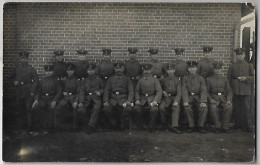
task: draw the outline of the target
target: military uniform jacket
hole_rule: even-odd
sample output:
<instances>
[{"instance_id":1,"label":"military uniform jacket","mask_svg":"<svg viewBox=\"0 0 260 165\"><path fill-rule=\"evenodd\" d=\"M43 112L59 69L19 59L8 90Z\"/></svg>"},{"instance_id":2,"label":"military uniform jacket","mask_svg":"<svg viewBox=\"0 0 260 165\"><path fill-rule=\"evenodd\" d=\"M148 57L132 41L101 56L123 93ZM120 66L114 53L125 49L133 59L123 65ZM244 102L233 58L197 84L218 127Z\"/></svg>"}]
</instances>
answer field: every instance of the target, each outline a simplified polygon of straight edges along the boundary
<instances>
[{"instance_id":1,"label":"military uniform jacket","mask_svg":"<svg viewBox=\"0 0 260 165\"><path fill-rule=\"evenodd\" d=\"M166 93L170 96L166 97L163 97L163 101L164 99L168 107L171 103L176 102L180 103L181 95L181 82L178 78L174 76L175 77L171 77L167 76L168 77L164 77L161 81L161 86L163 91L168 92Z\"/></svg>"},{"instance_id":2,"label":"military uniform jacket","mask_svg":"<svg viewBox=\"0 0 260 165\"><path fill-rule=\"evenodd\" d=\"M87 69L89 65L89 62L87 61L79 61L74 64L76 65L75 72L75 76L79 79L86 78L87 76Z\"/></svg>"},{"instance_id":3,"label":"military uniform jacket","mask_svg":"<svg viewBox=\"0 0 260 165\"><path fill-rule=\"evenodd\" d=\"M134 94L133 85L129 77L128 77L124 75L115 75L111 77L110 77L106 83L104 93L104 102L108 102L114 106L117 104L121 105L125 103L127 101L133 102L134 100Z\"/></svg>"},{"instance_id":4,"label":"military uniform jacket","mask_svg":"<svg viewBox=\"0 0 260 165\"><path fill-rule=\"evenodd\" d=\"M251 95L253 91L252 92L252 87L254 80L254 72L253 65L246 62L247 61L243 61L241 62L235 62L229 67L227 76L229 80L232 87L233 93L235 95ZM246 77L246 81L239 81L237 77L244 76Z\"/></svg>"},{"instance_id":5,"label":"military uniform jacket","mask_svg":"<svg viewBox=\"0 0 260 165\"><path fill-rule=\"evenodd\" d=\"M136 60L129 60L125 62L125 72L126 76L130 77L132 79L136 79L141 73L141 67L140 63Z\"/></svg>"},{"instance_id":6,"label":"military uniform jacket","mask_svg":"<svg viewBox=\"0 0 260 165\"><path fill-rule=\"evenodd\" d=\"M104 60L99 64L97 65L96 70L96 74L97 74L102 78L106 78L106 77L108 78L114 74L114 68L113 63L109 60L106 61Z\"/></svg>"},{"instance_id":7,"label":"military uniform jacket","mask_svg":"<svg viewBox=\"0 0 260 165\"><path fill-rule=\"evenodd\" d=\"M154 65L153 66L151 70L152 75L161 75L161 76L165 73L166 69L166 65L165 67L164 63L159 62L159 60L155 60L154 62L154 60L150 60L149 63L150 64Z\"/></svg>"},{"instance_id":8,"label":"military uniform jacket","mask_svg":"<svg viewBox=\"0 0 260 165\"><path fill-rule=\"evenodd\" d=\"M206 80L206 82L207 88L209 101L213 100L212 99L218 103L221 101L221 102L226 103L228 101L232 102L232 89L231 89L229 81L223 77L218 75L214 75L210 77Z\"/></svg>"},{"instance_id":9,"label":"military uniform jacket","mask_svg":"<svg viewBox=\"0 0 260 165\"><path fill-rule=\"evenodd\" d=\"M67 73L66 75L66 63L62 61L61 62L57 61L58 62L53 63L54 67L53 72L54 70L54 76L58 78L61 78L66 77Z\"/></svg>"},{"instance_id":10,"label":"military uniform jacket","mask_svg":"<svg viewBox=\"0 0 260 165\"><path fill-rule=\"evenodd\" d=\"M175 76L179 77L183 77L187 75L188 73L188 66L186 62L182 60L176 60L175 64L176 62L175 71Z\"/></svg>"},{"instance_id":11,"label":"military uniform jacket","mask_svg":"<svg viewBox=\"0 0 260 165\"><path fill-rule=\"evenodd\" d=\"M104 86L103 81L97 76L87 76L87 78L82 82L80 92L79 98L79 102L81 103L85 102L86 105L88 105L92 102L90 101L98 102L96 101L101 102L101 96L99 96L95 95L95 91L98 91L100 94L101 95L103 94L103 90Z\"/></svg>"},{"instance_id":12,"label":"military uniform jacket","mask_svg":"<svg viewBox=\"0 0 260 165\"><path fill-rule=\"evenodd\" d=\"M203 78L207 78L212 75L213 75L213 67L212 63L214 62L213 60L206 58L202 58L204 59L200 59L202 60L198 62L197 73L203 77Z\"/></svg>"},{"instance_id":13,"label":"military uniform jacket","mask_svg":"<svg viewBox=\"0 0 260 165\"><path fill-rule=\"evenodd\" d=\"M68 77L64 80L62 81L64 89L63 88L63 92L67 92L68 96L64 96L67 97L70 99L71 99L72 102L78 102L79 100L78 101L78 96L80 88L80 83L75 76L71 77Z\"/></svg>"},{"instance_id":14,"label":"military uniform jacket","mask_svg":"<svg viewBox=\"0 0 260 165\"><path fill-rule=\"evenodd\" d=\"M162 98L162 89L160 83L158 79L151 76L147 77L142 77L138 82L135 91L135 100L140 100L142 107L147 101L149 105L152 101L156 101L158 103L160 103Z\"/></svg>"},{"instance_id":15,"label":"military uniform jacket","mask_svg":"<svg viewBox=\"0 0 260 165\"><path fill-rule=\"evenodd\" d=\"M36 70L30 65L28 64L18 64L12 72L10 76L10 78L14 80L14 81L18 81L19 83L18 89L16 89L17 91L17 96L23 98L29 98L31 92L32 93L36 94L36 90L38 82L38 78Z\"/></svg>"},{"instance_id":16,"label":"military uniform jacket","mask_svg":"<svg viewBox=\"0 0 260 165\"><path fill-rule=\"evenodd\" d=\"M42 98L40 97L48 97L52 99L54 101L58 102L60 100L62 92L62 88L59 82L56 77L52 76L47 76L49 77L45 77L40 81L38 91L36 97L35 95L35 100L38 100Z\"/></svg>"},{"instance_id":17,"label":"military uniform jacket","mask_svg":"<svg viewBox=\"0 0 260 165\"><path fill-rule=\"evenodd\" d=\"M195 75L190 74L185 77L184 76L182 87L182 92L183 102L190 102L194 99L199 102L202 103L207 103L207 90L206 85L204 80L201 76L197 74Z\"/></svg>"}]
</instances>

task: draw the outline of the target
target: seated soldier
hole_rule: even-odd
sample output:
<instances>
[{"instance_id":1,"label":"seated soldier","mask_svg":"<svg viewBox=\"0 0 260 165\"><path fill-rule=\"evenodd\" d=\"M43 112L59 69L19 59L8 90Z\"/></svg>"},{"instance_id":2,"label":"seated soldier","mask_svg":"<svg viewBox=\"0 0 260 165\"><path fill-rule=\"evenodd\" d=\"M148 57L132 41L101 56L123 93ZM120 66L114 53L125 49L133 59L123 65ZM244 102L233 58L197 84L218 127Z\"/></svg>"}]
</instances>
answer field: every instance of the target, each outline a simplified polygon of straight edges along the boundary
<instances>
[{"instance_id":1,"label":"seated soldier","mask_svg":"<svg viewBox=\"0 0 260 165\"><path fill-rule=\"evenodd\" d=\"M221 69L223 64L219 62L214 62L213 65L213 75L208 78L206 83L208 91L209 106L209 110L211 118L215 125L215 132L218 133L221 131L225 132L229 132L229 125L232 113L232 90L229 81L221 75ZM222 124L221 124L219 115L220 111L221 110L223 111ZM219 129L222 127L222 130Z\"/></svg>"},{"instance_id":2,"label":"seated soldier","mask_svg":"<svg viewBox=\"0 0 260 165\"><path fill-rule=\"evenodd\" d=\"M96 126L101 108L102 104L101 96L103 92L104 85L102 79L98 77L99 76L95 74L96 64L92 63L90 63L87 69L88 76L85 78L81 85L80 93L79 98L79 105L78 114L75 114L74 118L74 122L75 126L77 123L77 119L79 119L79 122L86 124L85 129L86 133L92 133L96 130ZM87 114L89 114L90 112L90 118L88 122L86 123L82 122L87 119Z\"/></svg>"},{"instance_id":3,"label":"seated soldier","mask_svg":"<svg viewBox=\"0 0 260 165\"><path fill-rule=\"evenodd\" d=\"M145 64L142 66L143 72L143 76L138 82L135 91L135 100L136 98L134 110L137 114L139 127L142 127L142 124L143 116L148 115L149 115L149 131L154 131L155 129L155 125L158 115L158 104L160 103L162 96L162 91L160 83L158 79L152 76L151 71L152 65L150 64Z\"/></svg>"},{"instance_id":4,"label":"seated soldier","mask_svg":"<svg viewBox=\"0 0 260 165\"><path fill-rule=\"evenodd\" d=\"M39 87L36 95L35 96L34 101L32 107L38 117L37 120L44 120L42 121L43 127L44 129L48 129L52 132L54 132L56 128L56 106L59 101L61 96L62 90L61 86L57 79L53 74L53 70L54 66L52 65L46 65L44 66L45 72L45 76L39 83ZM39 110L35 111L36 107Z\"/></svg>"},{"instance_id":5,"label":"seated soldier","mask_svg":"<svg viewBox=\"0 0 260 165\"><path fill-rule=\"evenodd\" d=\"M124 64L119 62L114 65L115 75L108 79L108 80L105 86L103 103L104 107L104 112L113 128L115 128L118 126L117 123L120 123L120 129L124 129L128 126L126 126L126 121L130 120L133 103L134 96L133 85L131 79L123 74L124 72Z\"/></svg>"},{"instance_id":6,"label":"seated soldier","mask_svg":"<svg viewBox=\"0 0 260 165\"><path fill-rule=\"evenodd\" d=\"M161 84L163 92L163 98L161 103L159 106L160 113L161 117L161 121L163 125L163 128L165 128L167 123L166 119L167 111L167 110L171 110L171 114L172 124L171 130L176 133L180 133L182 132L178 129L178 125L180 110L180 105L179 105L181 97L181 82L178 77L177 77L174 75L175 71L175 64L168 64L167 66L166 64L166 69L167 75L161 80Z\"/></svg>"}]
</instances>

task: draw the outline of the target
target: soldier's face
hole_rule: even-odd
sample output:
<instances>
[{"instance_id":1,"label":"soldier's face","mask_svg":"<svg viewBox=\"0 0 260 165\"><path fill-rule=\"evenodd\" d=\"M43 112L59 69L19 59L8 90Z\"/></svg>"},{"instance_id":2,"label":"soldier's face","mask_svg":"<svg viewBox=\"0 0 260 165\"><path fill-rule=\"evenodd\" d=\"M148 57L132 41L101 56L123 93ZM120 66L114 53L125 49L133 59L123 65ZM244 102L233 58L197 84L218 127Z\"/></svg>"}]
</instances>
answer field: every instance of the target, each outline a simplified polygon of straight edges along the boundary
<instances>
[{"instance_id":1,"label":"soldier's face","mask_svg":"<svg viewBox=\"0 0 260 165\"><path fill-rule=\"evenodd\" d=\"M111 58L111 55L105 54L103 54L103 59L106 60L107 60Z\"/></svg>"},{"instance_id":2,"label":"soldier's face","mask_svg":"<svg viewBox=\"0 0 260 165\"><path fill-rule=\"evenodd\" d=\"M204 57L206 58L210 58L211 56L211 52L204 52Z\"/></svg>"},{"instance_id":3,"label":"soldier's face","mask_svg":"<svg viewBox=\"0 0 260 165\"><path fill-rule=\"evenodd\" d=\"M115 73L123 73L124 71L124 67L120 67L122 68L115 68Z\"/></svg>"},{"instance_id":4,"label":"soldier's face","mask_svg":"<svg viewBox=\"0 0 260 165\"><path fill-rule=\"evenodd\" d=\"M143 74L148 75L152 72L151 71L150 69L146 70L143 70Z\"/></svg>"},{"instance_id":5,"label":"soldier's face","mask_svg":"<svg viewBox=\"0 0 260 165\"><path fill-rule=\"evenodd\" d=\"M45 71L45 75L47 76L51 76L53 73L53 71Z\"/></svg>"},{"instance_id":6,"label":"soldier's face","mask_svg":"<svg viewBox=\"0 0 260 165\"><path fill-rule=\"evenodd\" d=\"M214 69L214 73L218 75L222 74L221 73L221 69Z\"/></svg>"},{"instance_id":7,"label":"soldier's face","mask_svg":"<svg viewBox=\"0 0 260 165\"><path fill-rule=\"evenodd\" d=\"M20 62L23 63L27 63L28 62L28 58L24 57L20 57Z\"/></svg>"},{"instance_id":8,"label":"soldier's face","mask_svg":"<svg viewBox=\"0 0 260 165\"><path fill-rule=\"evenodd\" d=\"M177 55L176 53L176 59L178 60L182 59L182 55Z\"/></svg>"},{"instance_id":9,"label":"soldier's face","mask_svg":"<svg viewBox=\"0 0 260 165\"><path fill-rule=\"evenodd\" d=\"M189 67L188 69L189 73L194 74L196 74L197 70L197 67Z\"/></svg>"},{"instance_id":10,"label":"soldier's face","mask_svg":"<svg viewBox=\"0 0 260 165\"><path fill-rule=\"evenodd\" d=\"M157 60L158 59L158 55L156 54L152 54L150 55L152 60Z\"/></svg>"},{"instance_id":11,"label":"soldier's face","mask_svg":"<svg viewBox=\"0 0 260 165\"><path fill-rule=\"evenodd\" d=\"M244 52L242 55L237 55L237 60L239 61L243 61L245 57L245 56Z\"/></svg>"},{"instance_id":12,"label":"soldier's face","mask_svg":"<svg viewBox=\"0 0 260 165\"><path fill-rule=\"evenodd\" d=\"M57 62L58 61L62 61L63 60L63 56L62 55L60 56L55 56Z\"/></svg>"},{"instance_id":13,"label":"soldier's face","mask_svg":"<svg viewBox=\"0 0 260 165\"><path fill-rule=\"evenodd\" d=\"M167 69L166 71L168 75L174 75L175 71L175 69Z\"/></svg>"},{"instance_id":14,"label":"soldier's face","mask_svg":"<svg viewBox=\"0 0 260 165\"><path fill-rule=\"evenodd\" d=\"M73 76L75 71L73 70L68 70L66 71L68 76L71 77L69 76Z\"/></svg>"},{"instance_id":15,"label":"soldier's face","mask_svg":"<svg viewBox=\"0 0 260 165\"><path fill-rule=\"evenodd\" d=\"M129 58L131 59L135 59L136 58L136 54L130 53L129 54Z\"/></svg>"},{"instance_id":16,"label":"soldier's face","mask_svg":"<svg viewBox=\"0 0 260 165\"><path fill-rule=\"evenodd\" d=\"M78 60L83 61L87 59L86 55L79 54L78 56Z\"/></svg>"},{"instance_id":17,"label":"soldier's face","mask_svg":"<svg viewBox=\"0 0 260 165\"><path fill-rule=\"evenodd\" d=\"M87 71L88 75L94 75L95 74L95 70L94 69L90 69L88 70Z\"/></svg>"}]
</instances>

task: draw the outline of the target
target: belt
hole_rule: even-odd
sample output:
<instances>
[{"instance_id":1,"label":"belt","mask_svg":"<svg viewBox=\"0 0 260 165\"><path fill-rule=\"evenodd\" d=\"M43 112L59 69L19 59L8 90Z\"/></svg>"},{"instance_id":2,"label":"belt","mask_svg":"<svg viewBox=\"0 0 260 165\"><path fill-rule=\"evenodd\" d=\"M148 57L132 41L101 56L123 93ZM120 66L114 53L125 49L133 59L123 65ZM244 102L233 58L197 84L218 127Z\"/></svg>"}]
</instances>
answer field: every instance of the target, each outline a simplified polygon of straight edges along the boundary
<instances>
[{"instance_id":1,"label":"belt","mask_svg":"<svg viewBox=\"0 0 260 165\"><path fill-rule=\"evenodd\" d=\"M82 78L78 78L77 80L84 80L85 78L83 76Z\"/></svg>"},{"instance_id":2,"label":"belt","mask_svg":"<svg viewBox=\"0 0 260 165\"><path fill-rule=\"evenodd\" d=\"M171 93L169 94L167 95L169 96L176 96L176 93Z\"/></svg>"},{"instance_id":3,"label":"belt","mask_svg":"<svg viewBox=\"0 0 260 165\"><path fill-rule=\"evenodd\" d=\"M122 94L127 94L123 92L118 92L117 90L116 92L112 92L117 95Z\"/></svg>"},{"instance_id":4,"label":"belt","mask_svg":"<svg viewBox=\"0 0 260 165\"><path fill-rule=\"evenodd\" d=\"M153 75L153 77L158 78L162 77L160 76L162 75Z\"/></svg>"},{"instance_id":5,"label":"belt","mask_svg":"<svg viewBox=\"0 0 260 165\"><path fill-rule=\"evenodd\" d=\"M103 79L108 79L108 77L106 76L104 77L100 77Z\"/></svg>"},{"instance_id":6,"label":"belt","mask_svg":"<svg viewBox=\"0 0 260 165\"><path fill-rule=\"evenodd\" d=\"M62 80L63 77L57 77L57 80Z\"/></svg>"},{"instance_id":7,"label":"belt","mask_svg":"<svg viewBox=\"0 0 260 165\"><path fill-rule=\"evenodd\" d=\"M69 96L70 95L75 95L75 93L71 92L67 92Z\"/></svg>"},{"instance_id":8,"label":"belt","mask_svg":"<svg viewBox=\"0 0 260 165\"><path fill-rule=\"evenodd\" d=\"M50 93L42 93L42 95L47 96L52 96L52 94Z\"/></svg>"},{"instance_id":9,"label":"belt","mask_svg":"<svg viewBox=\"0 0 260 165\"><path fill-rule=\"evenodd\" d=\"M199 94L191 92L190 93L192 96L197 95Z\"/></svg>"},{"instance_id":10,"label":"belt","mask_svg":"<svg viewBox=\"0 0 260 165\"><path fill-rule=\"evenodd\" d=\"M217 93L212 93L217 95L220 96L224 94L224 93L219 92Z\"/></svg>"},{"instance_id":11,"label":"belt","mask_svg":"<svg viewBox=\"0 0 260 165\"><path fill-rule=\"evenodd\" d=\"M31 84L33 82L25 82L21 81L20 84L20 85Z\"/></svg>"}]
</instances>

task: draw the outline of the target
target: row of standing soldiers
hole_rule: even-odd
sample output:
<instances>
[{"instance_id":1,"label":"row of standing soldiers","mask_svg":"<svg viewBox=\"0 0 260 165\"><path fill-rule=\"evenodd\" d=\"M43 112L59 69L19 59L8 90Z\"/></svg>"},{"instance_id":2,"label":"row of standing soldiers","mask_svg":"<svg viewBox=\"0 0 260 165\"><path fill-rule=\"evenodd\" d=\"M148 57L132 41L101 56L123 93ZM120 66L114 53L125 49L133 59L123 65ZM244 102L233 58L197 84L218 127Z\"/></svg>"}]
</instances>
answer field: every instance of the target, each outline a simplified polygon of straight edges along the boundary
<instances>
[{"instance_id":1,"label":"row of standing soldiers","mask_svg":"<svg viewBox=\"0 0 260 165\"><path fill-rule=\"evenodd\" d=\"M227 78L222 77L222 63L211 60L211 54L214 47L206 46L202 48L205 57L198 62L194 61L185 62L181 59L185 50L181 48L175 48L176 59L175 63L165 64L158 61L158 49L151 48L147 51L150 53L150 62L142 65L136 60L137 48L129 48L129 60L113 64L110 59L112 50L103 48L103 61L98 64L87 62L88 51L84 50L77 50L79 61L76 63L64 63L64 51L60 50L54 52L56 61L53 65L44 65L45 75L43 79L39 82L36 70L28 63L29 52L24 51L19 52L20 62L16 67L12 73L11 78L13 78L16 89L17 103L17 110L21 111L22 104L25 104L27 117L28 130L31 131L33 125L32 118L42 121L42 127L54 131L60 118L69 111L73 117L72 128L74 131L79 129L79 124L87 120L86 116L89 115L89 119L84 127L87 133L95 132L100 115L107 119L107 124L110 124L112 128L118 128L122 129L127 128L133 119L138 128L142 128L145 120L148 124L149 131L153 131L156 127L156 121L159 115L164 129L167 125L167 115L170 114L171 128L173 132L180 133L179 124L180 111L184 110L188 125L187 132L193 132L197 127L199 132L203 133L207 132L204 127L207 117L208 110L212 121L215 127L215 132L229 132L229 126L233 110L235 122L235 127L241 129L248 131L252 130L252 117L250 113L250 97L253 93L254 77L254 71L253 66L244 60L245 54L245 50L242 48L235 49L237 57L237 62L233 62L228 70Z\"/></svg>"}]
</instances>

